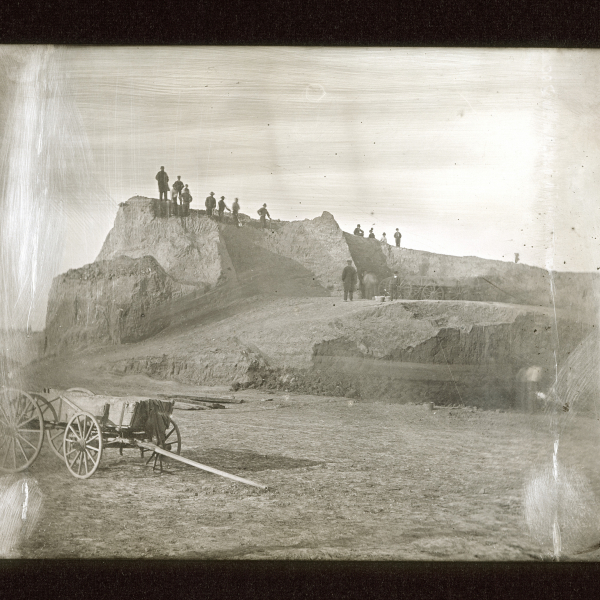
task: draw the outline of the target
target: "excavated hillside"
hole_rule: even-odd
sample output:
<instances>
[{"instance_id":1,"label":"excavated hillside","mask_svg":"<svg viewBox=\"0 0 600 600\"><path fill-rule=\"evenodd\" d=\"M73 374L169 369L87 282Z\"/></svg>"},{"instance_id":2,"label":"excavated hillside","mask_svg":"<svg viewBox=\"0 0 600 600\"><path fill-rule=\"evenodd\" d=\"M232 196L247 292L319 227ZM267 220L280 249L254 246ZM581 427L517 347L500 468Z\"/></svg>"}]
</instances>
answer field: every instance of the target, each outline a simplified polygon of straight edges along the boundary
<instances>
[{"instance_id":1,"label":"excavated hillside","mask_svg":"<svg viewBox=\"0 0 600 600\"><path fill-rule=\"evenodd\" d=\"M342 232L330 212L314 219L288 223L275 221L266 228L244 215L239 229L227 218L219 222L194 209L188 217L161 217L157 200L135 197L120 205L115 223L96 262L55 278L48 303L45 358L34 366L36 382L45 377L47 385L77 385L77 373L95 373L100 379L143 375L194 384L269 387L318 393L410 401L460 402L508 407L514 403L516 373L525 366L541 366L547 386L556 367L554 354L560 362L587 335L595 322L598 276L591 274L554 273L552 294L548 272L538 268L471 257L455 257L393 247ZM400 301L382 304L366 300L342 302L341 270L350 257L360 273L372 273L380 282L397 269L403 278L462 286L466 301L436 300Z\"/></svg>"}]
</instances>

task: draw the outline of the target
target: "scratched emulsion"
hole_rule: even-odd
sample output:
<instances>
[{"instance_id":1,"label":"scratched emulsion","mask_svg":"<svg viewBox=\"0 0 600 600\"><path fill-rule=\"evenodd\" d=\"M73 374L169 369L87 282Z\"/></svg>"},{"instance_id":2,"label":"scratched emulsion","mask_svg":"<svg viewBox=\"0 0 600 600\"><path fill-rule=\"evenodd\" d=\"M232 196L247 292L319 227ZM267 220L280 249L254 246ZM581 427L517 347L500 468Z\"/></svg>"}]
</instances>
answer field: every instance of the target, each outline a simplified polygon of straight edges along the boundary
<instances>
[{"instance_id":1,"label":"scratched emulsion","mask_svg":"<svg viewBox=\"0 0 600 600\"><path fill-rule=\"evenodd\" d=\"M0 364L0 383L3 387L22 388L18 367L26 360L24 340L19 331L31 331L31 319L37 303L45 301L52 275L60 266L66 229L65 206L74 195L72 179L75 167L80 174L86 170L85 152L77 137L73 117L64 97L54 49L42 47L23 47L3 58L10 61L10 81L6 82L12 93L4 133L0 158L2 217L0 224L0 306L2 357ZM1 555L14 556L23 537L30 534L41 509L42 497L36 483L25 472L0 477L0 537L2 541ZM7 415L11 414L6 395L0 394ZM5 440L0 439L0 450Z\"/></svg>"}]
</instances>

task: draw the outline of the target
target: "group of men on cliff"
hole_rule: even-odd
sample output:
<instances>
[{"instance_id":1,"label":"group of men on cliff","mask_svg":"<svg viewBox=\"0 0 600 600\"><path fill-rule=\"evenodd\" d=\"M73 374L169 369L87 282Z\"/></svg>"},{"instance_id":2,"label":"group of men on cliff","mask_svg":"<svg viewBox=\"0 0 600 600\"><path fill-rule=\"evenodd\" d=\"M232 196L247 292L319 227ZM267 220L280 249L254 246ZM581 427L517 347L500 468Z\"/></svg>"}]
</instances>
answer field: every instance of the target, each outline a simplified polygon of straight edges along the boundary
<instances>
[{"instance_id":1,"label":"group of men on cliff","mask_svg":"<svg viewBox=\"0 0 600 600\"><path fill-rule=\"evenodd\" d=\"M167 216L189 216L189 205L193 199L188 188L188 184L184 185L179 175L172 187L171 200L168 199L169 183L169 178L162 165L156 176L159 189L159 200L161 203L161 212ZM240 226L239 217L239 213L240 207L238 198L235 198L231 210L226 204L224 195L217 201L212 190L205 201L206 215L212 218L213 216L222 222L225 209L230 212L235 226ZM258 210L262 227L266 229L266 218L271 219L266 203ZM163 199L163 195L166 206L162 205ZM167 210L163 210L163 206Z\"/></svg>"},{"instance_id":2,"label":"group of men on cliff","mask_svg":"<svg viewBox=\"0 0 600 600\"><path fill-rule=\"evenodd\" d=\"M394 235L395 243L396 247L400 247L402 235L397 227ZM361 228L361 224L358 224L353 233L355 235L360 237L364 237L364 232ZM388 245L388 242L385 231L381 237L380 241L382 245ZM372 227L369 232L368 239L375 239L375 235Z\"/></svg>"},{"instance_id":3,"label":"group of men on cliff","mask_svg":"<svg viewBox=\"0 0 600 600\"><path fill-rule=\"evenodd\" d=\"M189 215L189 205L193 199L187 185L181 181L181 175L177 179L172 185L171 198L168 198L169 186L169 177L162 165L159 171L155 177L158 183L159 193L159 200L161 204L161 214L168 216L180 216L184 217Z\"/></svg>"}]
</instances>

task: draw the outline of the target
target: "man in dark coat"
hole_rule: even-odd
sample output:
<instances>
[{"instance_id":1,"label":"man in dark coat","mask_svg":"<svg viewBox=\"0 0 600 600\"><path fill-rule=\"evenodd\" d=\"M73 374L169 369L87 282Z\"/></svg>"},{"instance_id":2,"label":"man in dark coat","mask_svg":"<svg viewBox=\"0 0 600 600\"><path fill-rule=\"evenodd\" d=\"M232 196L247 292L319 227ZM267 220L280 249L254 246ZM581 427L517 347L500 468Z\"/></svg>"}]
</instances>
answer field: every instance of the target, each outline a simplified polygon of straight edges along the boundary
<instances>
[{"instance_id":1,"label":"man in dark coat","mask_svg":"<svg viewBox=\"0 0 600 600\"><path fill-rule=\"evenodd\" d=\"M348 259L347 264L342 273L342 279L344 286L344 301L347 301L349 294L350 301L353 301L353 293L357 280L357 273L356 269L352 265L352 261Z\"/></svg>"},{"instance_id":2,"label":"man in dark coat","mask_svg":"<svg viewBox=\"0 0 600 600\"><path fill-rule=\"evenodd\" d=\"M353 235L364 237L364 232L361 228L360 224L358 224L353 233L355 234Z\"/></svg>"},{"instance_id":3,"label":"man in dark coat","mask_svg":"<svg viewBox=\"0 0 600 600\"><path fill-rule=\"evenodd\" d=\"M186 184L183 191L181 196L182 202L182 216L189 216L189 206L193 198L190 193L187 184Z\"/></svg>"},{"instance_id":4,"label":"man in dark coat","mask_svg":"<svg viewBox=\"0 0 600 600\"><path fill-rule=\"evenodd\" d=\"M391 300L394 300L399 298L399 291L400 281L398 273L398 271L394 271L390 286Z\"/></svg>"},{"instance_id":5,"label":"man in dark coat","mask_svg":"<svg viewBox=\"0 0 600 600\"><path fill-rule=\"evenodd\" d=\"M207 197L205 203L206 211L206 215L210 217L213 213L214 208L215 210L216 204L216 200L214 197L214 192L211 191L209 197Z\"/></svg>"},{"instance_id":6,"label":"man in dark coat","mask_svg":"<svg viewBox=\"0 0 600 600\"><path fill-rule=\"evenodd\" d=\"M396 245L396 247L400 247L401 239L401 233L400 233L398 228L396 228L396 232L394 233L394 237Z\"/></svg>"},{"instance_id":7,"label":"man in dark coat","mask_svg":"<svg viewBox=\"0 0 600 600\"><path fill-rule=\"evenodd\" d=\"M159 200L167 200L167 193L169 190L168 182L169 178L167 174L164 170L164 166L161 166L160 169L155 178L158 182L159 194ZM162 197L164 193L164 198Z\"/></svg>"},{"instance_id":8,"label":"man in dark coat","mask_svg":"<svg viewBox=\"0 0 600 600\"><path fill-rule=\"evenodd\" d=\"M231 208L230 210L226 205L224 196L222 196L218 204L218 217L219 221L222 221L224 210L229 210L227 211L231 212Z\"/></svg>"},{"instance_id":9,"label":"man in dark coat","mask_svg":"<svg viewBox=\"0 0 600 600\"><path fill-rule=\"evenodd\" d=\"M369 233L368 238L373 239L375 239L375 236L373 228L372 227L369 231Z\"/></svg>"},{"instance_id":10,"label":"man in dark coat","mask_svg":"<svg viewBox=\"0 0 600 600\"><path fill-rule=\"evenodd\" d=\"M260 220L262 227L262 228L266 228L266 218L268 217L271 222L271 218L269 212L268 213L266 202L257 212L260 216Z\"/></svg>"}]
</instances>

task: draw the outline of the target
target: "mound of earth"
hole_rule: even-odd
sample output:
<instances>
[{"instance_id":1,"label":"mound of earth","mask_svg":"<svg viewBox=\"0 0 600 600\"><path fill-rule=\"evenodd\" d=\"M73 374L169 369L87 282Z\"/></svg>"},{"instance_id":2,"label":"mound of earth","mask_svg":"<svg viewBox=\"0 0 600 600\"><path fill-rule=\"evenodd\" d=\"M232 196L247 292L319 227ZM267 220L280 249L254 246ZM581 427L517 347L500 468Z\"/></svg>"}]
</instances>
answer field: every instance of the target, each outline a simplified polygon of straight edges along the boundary
<instances>
[{"instance_id":1,"label":"mound of earth","mask_svg":"<svg viewBox=\"0 0 600 600\"><path fill-rule=\"evenodd\" d=\"M101 378L144 374L154 378L194 385L230 385L234 388L251 387L405 402L433 401L437 404L458 403L507 408L514 405L516 375L523 366L538 365L543 371L542 388L551 385L555 367L556 335L560 340L559 364L579 343L587 331L561 315L555 322L553 311L537 307L473 302L401 301L384 304L368 301L340 303L336 298L287 298L271 299L264 296L258 299L239 300L230 314L217 313L212 320L171 326L143 342L81 353L69 360L69 369L61 374L52 361L39 361L31 372L34 379L56 387L76 385L78 372Z\"/></svg>"},{"instance_id":2,"label":"mound of earth","mask_svg":"<svg viewBox=\"0 0 600 600\"><path fill-rule=\"evenodd\" d=\"M193 291L194 287L179 283L169 276L153 257L147 256L136 259L122 256L112 260L102 260L78 269L73 269L54 279L48 304L45 351L50 354L76 350L89 345L90 341L117 344L137 341L153 335L169 324L168 314L161 319L152 319L153 312L161 305Z\"/></svg>"}]
</instances>

